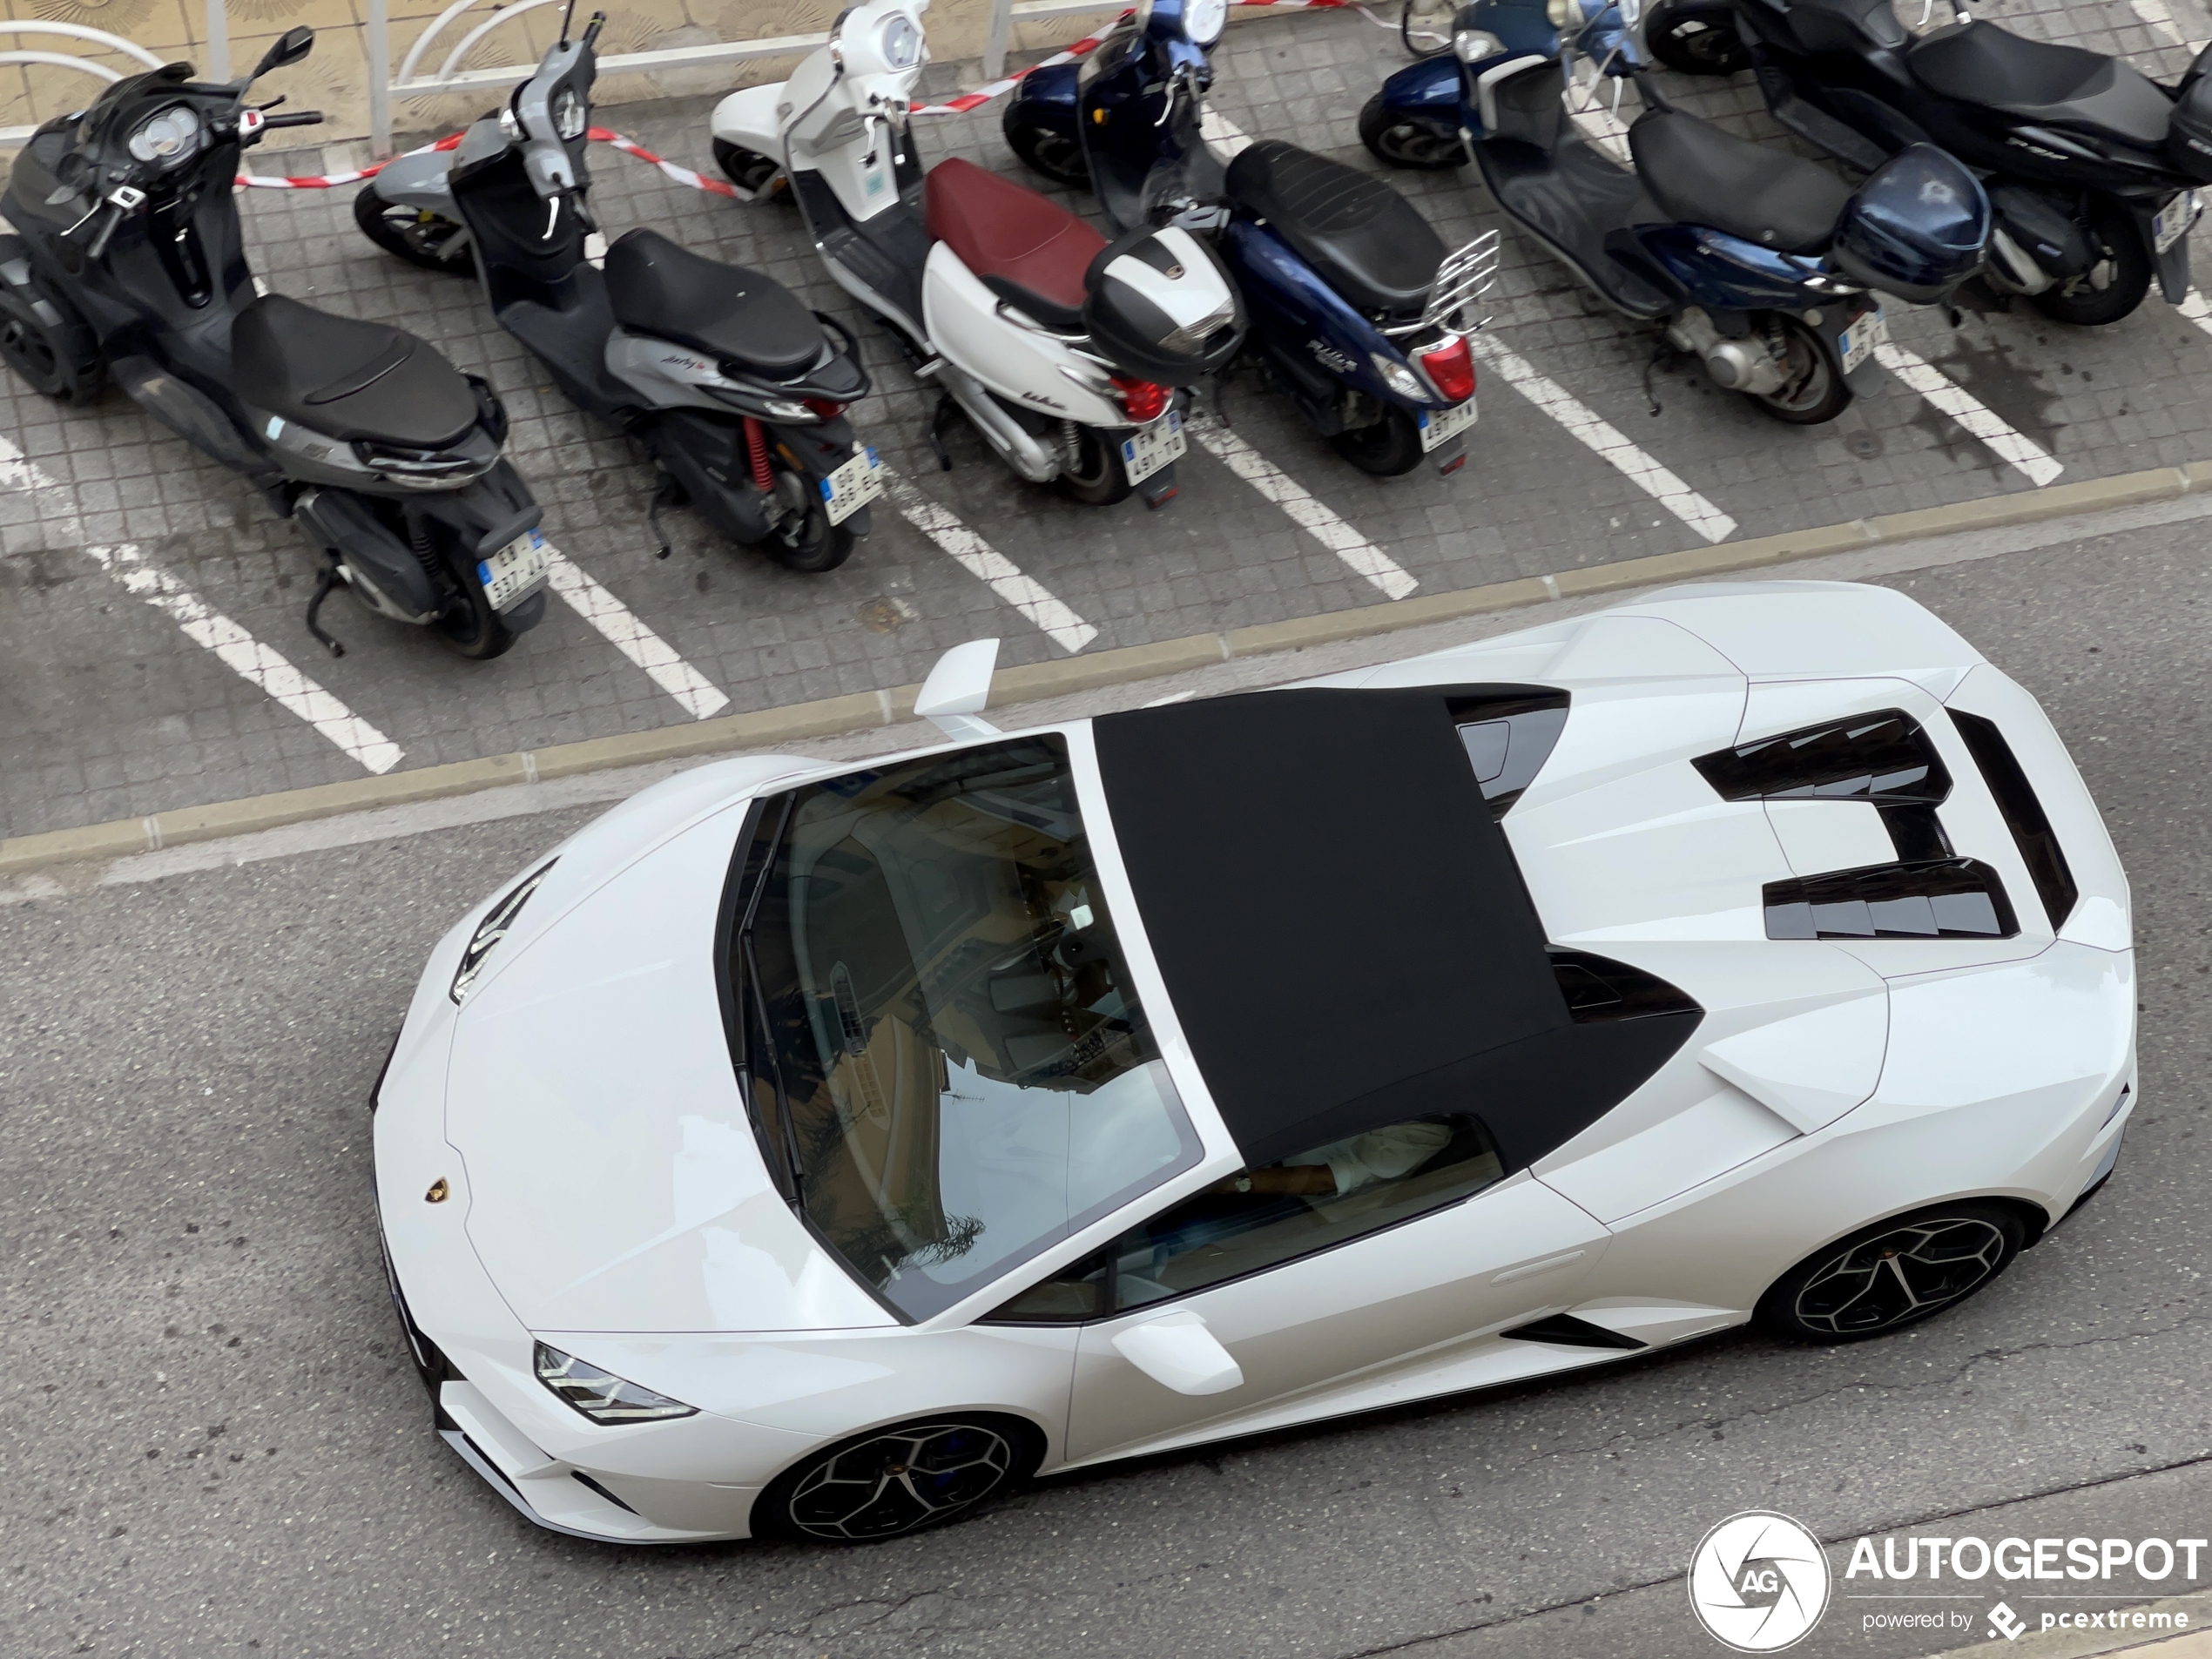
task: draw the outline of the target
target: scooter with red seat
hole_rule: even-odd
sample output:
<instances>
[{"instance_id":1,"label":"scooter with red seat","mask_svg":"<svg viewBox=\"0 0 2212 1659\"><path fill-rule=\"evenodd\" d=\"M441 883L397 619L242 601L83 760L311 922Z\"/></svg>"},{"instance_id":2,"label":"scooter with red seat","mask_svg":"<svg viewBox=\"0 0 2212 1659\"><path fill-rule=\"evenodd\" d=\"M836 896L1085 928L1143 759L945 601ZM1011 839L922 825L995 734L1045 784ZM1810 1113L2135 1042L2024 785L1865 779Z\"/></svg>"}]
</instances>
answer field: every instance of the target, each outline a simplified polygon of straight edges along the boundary
<instances>
[{"instance_id":1,"label":"scooter with red seat","mask_svg":"<svg viewBox=\"0 0 2212 1659\"><path fill-rule=\"evenodd\" d=\"M723 100L711 118L717 158L739 189L758 197L782 177L837 282L880 316L914 355L919 376L941 389L929 436L944 466L943 428L961 412L1018 475L1093 505L1116 502L1135 491L1155 508L1173 496L1186 390L1224 365L1239 348L1245 323L1237 291L1207 247L1183 228L1140 226L1112 240L1043 196L959 158L923 172L908 120L911 92L928 57L919 17L928 0L879 0L849 9L786 83L745 89Z\"/></svg>"}]
</instances>

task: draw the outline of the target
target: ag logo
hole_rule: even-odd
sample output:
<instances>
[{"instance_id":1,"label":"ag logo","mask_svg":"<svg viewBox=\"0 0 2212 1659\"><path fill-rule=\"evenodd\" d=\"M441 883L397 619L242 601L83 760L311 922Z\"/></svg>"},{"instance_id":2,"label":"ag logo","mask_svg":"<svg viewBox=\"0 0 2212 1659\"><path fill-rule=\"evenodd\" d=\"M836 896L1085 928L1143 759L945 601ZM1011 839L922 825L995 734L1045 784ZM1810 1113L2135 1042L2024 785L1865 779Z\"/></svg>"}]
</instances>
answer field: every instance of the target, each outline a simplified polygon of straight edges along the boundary
<instances>
[{"instance_id":1,"label":"ag logo","mask_svg":"<svg viewBox=\"0 0 2212 1659\"><path fill-rule=\"evenodd\" d=\"M1829 1567L1818 1541L1794 1519L1770 1512L1746 1512L1726 1519L1705 1535L1694 1553L1688 1579L1692 1609L1707 1632L1726 1646L1747 1653L1772 1653L1793 1645L1813 1629L1824 1610L1831 1589Z\"/></svg>"}]
</instances>

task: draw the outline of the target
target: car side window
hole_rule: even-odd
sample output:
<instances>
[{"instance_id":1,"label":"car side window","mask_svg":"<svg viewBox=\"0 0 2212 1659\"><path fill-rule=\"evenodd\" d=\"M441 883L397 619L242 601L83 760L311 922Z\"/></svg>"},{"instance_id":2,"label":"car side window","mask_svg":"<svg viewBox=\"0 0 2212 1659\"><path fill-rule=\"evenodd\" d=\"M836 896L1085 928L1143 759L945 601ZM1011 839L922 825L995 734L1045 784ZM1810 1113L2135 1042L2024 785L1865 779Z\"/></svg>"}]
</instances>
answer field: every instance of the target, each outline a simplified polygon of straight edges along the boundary
<instances>
[{"instance_id":1,"label":"car side window","mask_svg":"<svg viewBox=\"0 0 2212 1659\"><path fill-rule=\"evenodd\" d=\"M1110 1245L1011 1298L984 1318L988 1323L1077 1323L1105 1317L1271 1268L1462 1200L1501 1179L1505 1169L1489 1134L1472 1114L1424 1116L1348 1136L1228 1178L1132 1228Z\"/></svg>"}]
</instances>

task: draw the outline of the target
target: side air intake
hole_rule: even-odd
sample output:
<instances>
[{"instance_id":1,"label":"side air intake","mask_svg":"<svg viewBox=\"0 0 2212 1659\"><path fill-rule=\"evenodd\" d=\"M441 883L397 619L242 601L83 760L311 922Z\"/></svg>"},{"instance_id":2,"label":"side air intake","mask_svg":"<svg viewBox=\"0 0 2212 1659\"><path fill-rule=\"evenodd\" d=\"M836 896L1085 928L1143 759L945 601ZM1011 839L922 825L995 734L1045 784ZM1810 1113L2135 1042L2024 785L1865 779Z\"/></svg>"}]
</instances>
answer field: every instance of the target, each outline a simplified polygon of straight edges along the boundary
<instances>
[{"instance_id":1,"label":"side air intake","mask_svg":"<svg viewBox=\"0 0 2212 1659\"><path fill-rule=\"evenodd\" d=\"M1954 852L1934 811L1951 793L1953 780L1923 728L1902 710L1889 709L1851 717L1750 742L1699 757L1691 763L1725 800L1849 800L1876 805L1900 860L1917 863L1946 859Z\"/></svg>"},{"instance_id":2,"label":"side air intake","mask_svg":"<svg viewBox=\"0 0 2212 1659\"><path fill-rule=\"evenodd\" d=\"M1972 859L1947 859L1878 866L1769 883L1764 888L1766 935L1770 939L1876 938L2010 938L2020 929L1997 871Z\"/></svg>"},{"instance_id":3,"label":"side air intake","mask_svg":"<svg viewBox=\"0 0 2212 1659\"><path fill-rule=\"evenodd\" d=\"M1570 1017L1577 1023L1605 1022L1680 1014L1702 1015L1703 1009L1696 1001L1673 984L1634 966L1591 954L1552 947L1548 953L1557 984L1566 1000Z\"/></svg>"},{"instance_id":4,"label":"side air intake","mask_svg":"<svg viewBox=\"0 0 2212 1659\"><path fill-rule=\"evenodd\" d=\"M1448 704L1463 745L1494 819L1501 819L1536 776L1563 732L1570 704L1568 692L1536 687L1498 687L1494 695L1453 698Z\"/></svg>"}]
</instances>

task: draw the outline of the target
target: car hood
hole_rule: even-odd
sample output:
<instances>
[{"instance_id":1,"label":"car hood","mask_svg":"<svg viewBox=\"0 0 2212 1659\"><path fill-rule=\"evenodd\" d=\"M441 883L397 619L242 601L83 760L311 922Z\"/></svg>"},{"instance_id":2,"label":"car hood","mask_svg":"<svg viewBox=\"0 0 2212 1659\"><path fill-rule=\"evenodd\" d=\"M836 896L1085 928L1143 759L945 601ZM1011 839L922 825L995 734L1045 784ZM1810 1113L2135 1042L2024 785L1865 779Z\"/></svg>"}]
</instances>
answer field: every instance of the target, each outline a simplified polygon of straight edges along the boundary
<instances>
[{"instance_id":1,"label":"car hood","mask_svg":"<svg viewBox=\"0 0 2212 1659\"><path fill-rule=\"evenodd\" d=\"M718 905L749 801L742 798L659 842L540 926L471 996L459 1015L447 1081L446 1132L469 1173L468 1234L490 1277L523 1324L536 1332L770 1332L879 1325L894 1322L799 1222L772 1184L736 1083L725 1035L712 957Z\"/></svg>"}]
</instances>

